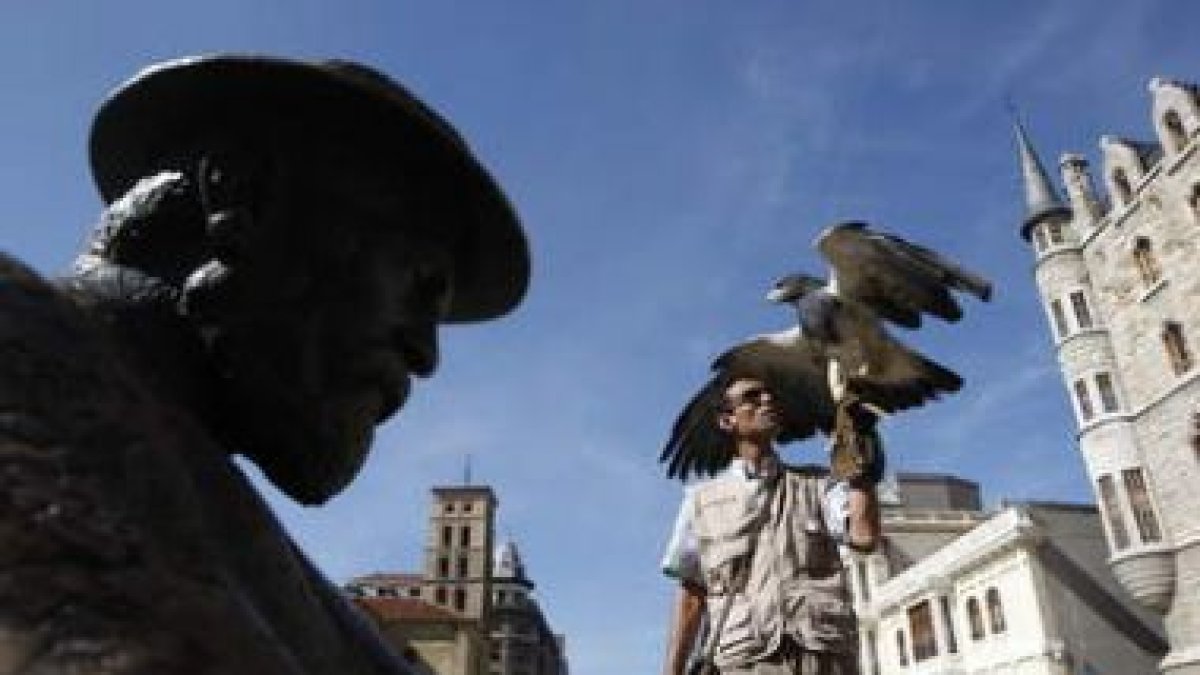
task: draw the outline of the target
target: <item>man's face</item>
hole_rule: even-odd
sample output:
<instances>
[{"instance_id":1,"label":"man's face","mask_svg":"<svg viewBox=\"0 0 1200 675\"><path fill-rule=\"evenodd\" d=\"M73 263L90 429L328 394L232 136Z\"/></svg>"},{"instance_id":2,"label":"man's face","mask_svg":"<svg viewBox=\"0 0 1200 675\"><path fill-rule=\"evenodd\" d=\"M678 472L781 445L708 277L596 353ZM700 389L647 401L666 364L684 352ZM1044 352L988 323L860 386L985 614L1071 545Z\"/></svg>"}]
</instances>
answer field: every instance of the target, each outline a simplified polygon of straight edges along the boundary
<instances>
[{"instance_id":1,"label":"man's face","mask_svg":"<svg viewBox=\"0 0 1200 675\"><path fill-rule=\"evenodd\" d=\"M452 236L426 220L420 204L405 200L400 186L379 186L378 176L333 163L308 162L308 170L333 165L340 173L336 176L287 174L272 185L269 201L255 213L244 251L230 265L233 281L210 327L214 357L225 379L226 412L237 421L232 431L237 450L251 457L283 491L304 503L322 502L342 489L357 473L369 450L375 426L404 405L412 375L429 376L437 364L436 326L449 304Z\"/></svg>"},{"instance_id":2,"label":"man's face","mask_svg":"<svg viewBox=\"0 0 1200 675\"><path fill-rule=\"evenodd\" d=\"M775 397L763 382L755 379L737 379L725 391L724 409L719 419L720 427L737 438L744 437L771 440L778 433L780 425L780 411Z\"/></svg>"}]
</instances>

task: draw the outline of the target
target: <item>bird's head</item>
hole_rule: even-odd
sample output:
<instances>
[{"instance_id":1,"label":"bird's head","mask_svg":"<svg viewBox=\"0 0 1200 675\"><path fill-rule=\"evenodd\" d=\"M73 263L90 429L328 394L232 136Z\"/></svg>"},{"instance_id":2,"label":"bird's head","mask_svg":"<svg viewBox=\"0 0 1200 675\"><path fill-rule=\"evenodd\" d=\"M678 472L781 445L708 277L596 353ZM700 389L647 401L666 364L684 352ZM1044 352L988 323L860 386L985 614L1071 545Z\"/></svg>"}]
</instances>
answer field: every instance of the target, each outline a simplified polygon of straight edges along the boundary
<instances>
[{"instance_id":1,"label":"bird's head","mask_svg":"<svg viewBox=\"0 0 1200 675\"><path fill-rule=\"evenodd\" d=\"M810 293L825 286L825 281L807 274L797 273L788 275L779 279L765 297L769 301L783 304L794 303Z\"/></svg>"}]
</instances>

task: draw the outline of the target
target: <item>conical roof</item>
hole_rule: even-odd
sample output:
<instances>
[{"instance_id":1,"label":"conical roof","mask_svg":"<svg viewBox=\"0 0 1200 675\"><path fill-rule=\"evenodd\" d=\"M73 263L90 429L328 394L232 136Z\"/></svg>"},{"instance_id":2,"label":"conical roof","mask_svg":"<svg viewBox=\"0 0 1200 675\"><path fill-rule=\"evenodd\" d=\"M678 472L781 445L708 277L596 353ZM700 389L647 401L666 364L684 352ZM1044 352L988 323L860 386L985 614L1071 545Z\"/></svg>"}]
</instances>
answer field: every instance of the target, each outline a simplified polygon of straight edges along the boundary
<instances>
[{"instance_id":1,"label":"conical roof","mask_svg":"<svg viewBox=\"0 0 1200 675\"><path fill-rule=\"evenodd\" d=\"M1030 229L1039 222L1053 216L1070 217L1070 210L1061 200L1035 150L1023 125L1017 119L1014 124L1018 142L1026 199L1026 213L1021 230L1022 237L1028 241L1030 237Z\"/></svg>"},{"instance_id":2,"label":"conical roof","mask_svg":"<svg viewBox=\"0 0 1200 675\"><path fill-rule=\"evenodd\" d=\"M496 549L493 571L493 580L515 582L531 587L533 585L526 575L525 569L515 541L507 540Z\"/></svg>"}]
</instances>

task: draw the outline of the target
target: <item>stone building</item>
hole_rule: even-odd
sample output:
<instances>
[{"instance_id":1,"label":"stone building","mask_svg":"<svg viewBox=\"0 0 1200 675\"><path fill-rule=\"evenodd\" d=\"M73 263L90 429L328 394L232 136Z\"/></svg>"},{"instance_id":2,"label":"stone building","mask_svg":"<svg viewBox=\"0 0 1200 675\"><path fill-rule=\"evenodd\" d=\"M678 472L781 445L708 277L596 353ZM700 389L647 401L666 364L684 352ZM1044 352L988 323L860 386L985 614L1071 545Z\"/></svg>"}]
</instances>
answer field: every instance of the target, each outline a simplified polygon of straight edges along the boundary
<instances>
[{"instance_id":1,"label":"stone building","mask_svg":"<svg viewBox=\"0 0 1200 675\"><path fill-rule=\"evenodd\" d=\"M1138 675L1151 672L1166 649L1159 621L1125 595L1103 562L1104 538L1095 506L1043 503L1007 505L993 513L983 512L976 483L938 474L901 474L881 492L884 544L877 554L850 556L851 586L860 623L860 658L864 675L978 673L1053 675L1107 673Z\"/></svg>"},{"instance_id":2,"label":"stone building","mask_svg":"<svg viewBox=\"0 0 1200 675\"><path fill-rule=\"evenodd\" d=\"M1021 235L1031 245L1036 279L1066 387L1077 417L1079 448L1103 514L1111 569L1133 597L1164 616L1170 650L1160 665L1162 672L1200 674L1200 521L1200 458L1196 438L1200 417L1200 377L1195 349L1200 331L1200 160L1196 141L1200 123L1200 99L1194 86L1155 78L1149 85L1155 142L1141 142L1110 136L1100 138L1100 191L1082 154L1064 154L1059 163L1067 198L1062 200L1022 126L1017 128L1026 199Z\"/></svg>"},{"instance_id":3,"label":"stone building","mask_svg":"<svg viewBox=\"0 0 1200 675\"><path fill-rule=\"evenodd\" d=\"M534 585L526 577L513 542L506 543L495 556L495 514L499 503L488 486L466 485L433 488L422 573L376 573L356 577L346 584L346 590L377 624L386 637L410 662L431 675L563 675L567 672L561 637L552 633L536 601L529 595ZM514 625L522 630L516 637L522 648L513 648L510 633ZM511 598L513 584L524 589L521 600L515 603ZM530 662L516 658L500 662L506 654L531 655ZM514 568L520 572L515 577L508 571ZM517 609L521 620L511 619ZM530 633L526 625L539 629Z\"/></svg>"}]
</instances>

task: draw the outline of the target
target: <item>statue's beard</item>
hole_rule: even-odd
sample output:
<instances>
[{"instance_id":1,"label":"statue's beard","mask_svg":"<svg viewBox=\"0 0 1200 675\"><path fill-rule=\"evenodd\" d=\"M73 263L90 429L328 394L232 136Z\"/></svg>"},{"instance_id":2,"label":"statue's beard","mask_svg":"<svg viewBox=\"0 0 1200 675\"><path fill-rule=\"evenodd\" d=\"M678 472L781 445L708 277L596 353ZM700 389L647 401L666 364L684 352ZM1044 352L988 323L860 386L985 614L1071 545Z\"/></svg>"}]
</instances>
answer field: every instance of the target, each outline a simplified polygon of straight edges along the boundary
<instances>
[{"instance_id":1,"label":"statue's beard","mask_svg":"<svg viewBox=\"0 0 1200 675\"><path fill-rule=\"evenodd\" d=\"M381 404L365 393L331 391L321 386L319 369L302 354L289 354L284 344L254 344L248 335L230 331L211 332L209 345L220 372L220 426L234 451L253 460L276 487L302 504L322 504L345 488L359 472L370 448Z\"/></svg>"}]
</instances>

